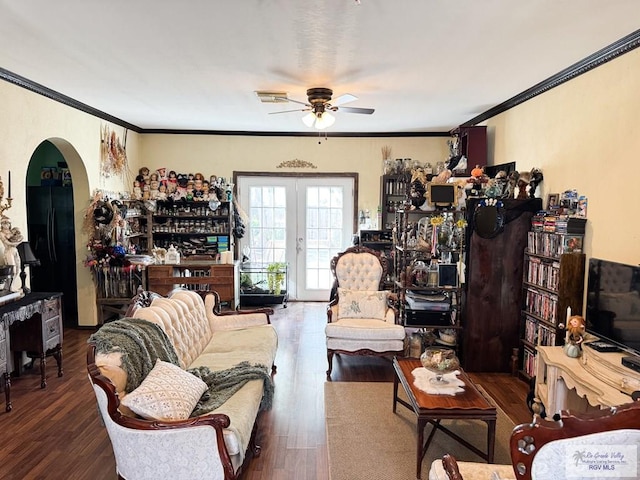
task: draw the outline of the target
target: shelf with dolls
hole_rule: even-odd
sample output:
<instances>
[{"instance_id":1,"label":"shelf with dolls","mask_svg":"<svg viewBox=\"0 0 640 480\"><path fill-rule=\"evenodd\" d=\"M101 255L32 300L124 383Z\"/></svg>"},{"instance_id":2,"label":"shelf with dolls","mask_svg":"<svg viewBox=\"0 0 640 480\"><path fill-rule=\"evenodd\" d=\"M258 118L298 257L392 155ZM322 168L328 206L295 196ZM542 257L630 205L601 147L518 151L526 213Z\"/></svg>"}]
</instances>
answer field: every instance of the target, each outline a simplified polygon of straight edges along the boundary
<instances>
[{"instance_id":1,"label":"shelf with dolls","mask_svg":"<svg viewBox=\"0 0 640 480\"><path fill-rule=\"evenodd\" d=\"M147 251L161 252L174 245L183 259L191 255L206 256L214 260L219 258L220 253L232 250L233 244L232 226L233 216L232 184L227 183L225 179L213 175L207 180L202 173L185 174L163 168L151 172L147 167L141 167L134 182L130 201L133 206L130 217L131 233L128 238L135 244L137 236L146 239ZM143 242L137 239L138 244Z\"/></svg>"}]
</instances>

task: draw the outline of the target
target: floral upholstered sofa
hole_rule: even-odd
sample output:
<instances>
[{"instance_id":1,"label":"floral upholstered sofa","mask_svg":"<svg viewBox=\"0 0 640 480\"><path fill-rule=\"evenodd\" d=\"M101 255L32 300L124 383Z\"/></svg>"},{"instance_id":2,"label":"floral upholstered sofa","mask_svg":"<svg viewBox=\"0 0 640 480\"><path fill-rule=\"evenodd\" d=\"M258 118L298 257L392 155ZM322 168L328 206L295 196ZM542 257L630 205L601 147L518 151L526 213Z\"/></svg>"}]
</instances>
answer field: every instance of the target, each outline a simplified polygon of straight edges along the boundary
<instances>
[{"instance_id":1,"label":"floral upholstered sofa","mask_svg":"<svg viewBox=\"0 0 640 480\"><path fill-rule=\"evenodd\" d=\"M90 337L87 357L89 377L96 395L100 413L112 443L118 476L129 480L150 479L237 479L249 451L256 457L261 448L254 443L260 410L269 408L273 392L272 376L277 346L277 334L270 322L270 310L219 312L217 294L209 294L204 299L195 291L177 290L164 297L146 292L135 299L126 318L106 324Z\"/></svg>"}]
</instances>

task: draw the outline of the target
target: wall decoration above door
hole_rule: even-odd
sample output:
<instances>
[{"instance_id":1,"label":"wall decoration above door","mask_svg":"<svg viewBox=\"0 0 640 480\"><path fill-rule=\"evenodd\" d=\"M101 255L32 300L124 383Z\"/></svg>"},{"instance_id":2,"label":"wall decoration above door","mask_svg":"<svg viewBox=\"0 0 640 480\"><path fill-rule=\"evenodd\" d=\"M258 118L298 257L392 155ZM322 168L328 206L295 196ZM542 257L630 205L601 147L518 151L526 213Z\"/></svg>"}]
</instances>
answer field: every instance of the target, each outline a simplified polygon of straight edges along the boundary
<instances>
[{"instance_id":1,"label":"wall decoration above door","mask_svg":"<svg viewBox=\"0 0 640 480\"><path fill-rule=\"evenodd\" d=\"M119 137L115 132L110 130L109 126L101 127L101 172L104 177L110 177L114 175L122 175L127 171L128 165L126 151L126 147L127 129L124 130L124 143L121 142Z\"/></svg>"}]
</instances>

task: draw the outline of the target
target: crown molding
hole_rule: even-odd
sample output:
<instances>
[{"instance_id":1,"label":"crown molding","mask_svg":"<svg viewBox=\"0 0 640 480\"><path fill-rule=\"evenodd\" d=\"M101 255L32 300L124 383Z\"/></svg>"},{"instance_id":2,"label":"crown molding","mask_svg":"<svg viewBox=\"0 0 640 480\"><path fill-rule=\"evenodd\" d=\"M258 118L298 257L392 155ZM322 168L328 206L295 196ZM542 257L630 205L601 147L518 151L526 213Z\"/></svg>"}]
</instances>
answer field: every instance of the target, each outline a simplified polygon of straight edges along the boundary
<instances>
[{"instance_id":1,"label":"crown molding","mask_svg":"<svg viewBox=\"0 0 640 480\"><path fill-rule=\"evenodd\" d=\"M522 103L585 73L639 47L640 43L640 29L632 33L513 97L462 124L461 126L473 126L504 112ZM318 133L294 132L262 132L240 131L194 130L162 129L145 129L132 124L16 74L0 67L0 79L44 96L50 99L104 120L141 134L221 135L265 136L284 137L317 137ZM351 133L329 133L327 137L439 137L450 136L449 130L444 132L373 132Z\"/></svg>"},{"instance_id":2,"label":"crown molding","mask_svg":"<svg viewBox=\"0 0 640 480\"><path fill-rule=\"evenodd\" d=\"M15 85L26 89L60 103L101 119L142 134L142 129L139 127L85 104L65 95L23 77L0 67L0 79L4 80Z\"/></svg>"},{"instance_id":3,"label":"crown molding","mask_svg":"<svg viewBox=\"0 0 640 480\"><path fill-rule=\"evenodd\" d=\"M460 126L473 126L506 111L556 87L604 64L622 55L631 51L640 46L640 29L628 35L554 75L513 97L475 117Z\"/></svg>"}]
</instances>

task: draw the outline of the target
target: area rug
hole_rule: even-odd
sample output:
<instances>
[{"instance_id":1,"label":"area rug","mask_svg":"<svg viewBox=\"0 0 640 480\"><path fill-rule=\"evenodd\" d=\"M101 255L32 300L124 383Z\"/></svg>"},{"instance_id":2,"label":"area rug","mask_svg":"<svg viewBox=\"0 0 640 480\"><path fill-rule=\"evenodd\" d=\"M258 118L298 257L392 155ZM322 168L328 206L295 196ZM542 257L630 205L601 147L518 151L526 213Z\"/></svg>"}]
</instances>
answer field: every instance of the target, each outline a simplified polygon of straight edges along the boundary
<instances>
[{"instance_id":1,"label":"area rug","mask_svg":"<svg viewBox=\"0 0 640 480\"><path fill-rule=\"evenodd\" d=\"M353 382L325 382L325 404L330 480L410 480L416 478L416 451L417 447L416 418L412 411L398 403L396 413L392 413L393 383ZM481 458L442 432L437 431L422 462L422 479L427 479L432 461L448 452L460 460L484 462ZM514 424L498 406L496 427L495 464L511 464L508 443ZM486 423L482 421L470 421L450 420L441 423L486 452ZM399 386L401 397L405 398L403 388ZM426 433L432 427L427 426Z\"/></svg>"}]
</instances>

